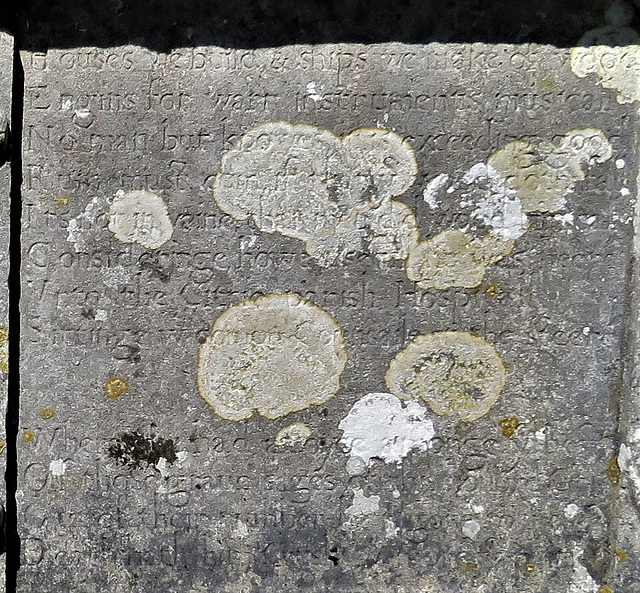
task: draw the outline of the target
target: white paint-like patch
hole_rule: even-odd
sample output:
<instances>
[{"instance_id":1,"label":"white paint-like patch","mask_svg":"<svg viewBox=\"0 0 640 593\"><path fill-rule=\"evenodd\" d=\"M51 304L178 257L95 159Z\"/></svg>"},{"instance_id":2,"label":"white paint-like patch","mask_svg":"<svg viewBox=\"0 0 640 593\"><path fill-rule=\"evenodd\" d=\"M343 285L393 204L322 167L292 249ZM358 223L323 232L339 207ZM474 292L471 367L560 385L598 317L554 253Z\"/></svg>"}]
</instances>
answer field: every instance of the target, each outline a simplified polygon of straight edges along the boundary
<instances>
[{"instance_id":1,"label":"white paint-like patch","mask_svg":"<svg viewBox=\"0 0 640 593\"><path fill-rule=\"evenodd\" d=\"M546 141L536 143L518 140L509 143L489 157L488 162L499 171L506 180L508 186L516 191L525 212L558 212L566 205L566 195L574 191L576 183L586 178L585 168L605 162L611 158L613 150L605 135L599 130L591 128L569 131L558 144Z\"/></svg>"},{"instance_id":2,"label":"white paint-like patch","mask_svg":"<svg viewBox=\"0 0 640 593\"><path fill-rule=\"evenodd\" d=\"M622 187L620 190L620 194L625 197L630 195L631 192L630 191L627 187Z\"/></svg>"},{"instance_id":3,"label":"white paint-like patch","mask_svg":"<svg viewBox=\"0 0 640 593\"><path fill-rule=\"evenodd\" d=\"M562 224L562 226L570 226L574 225L575 218L574 213L567 213L563 214L558 214L554 215L554 219Z\"/></svg>"},{"instance_id":4,"label":"white paint-like patch","mask_svg":"<svg viewBox=\"0 0 640 593\"><path fill-rule=\"evenodd\" d=\"M246 539L250 534L249 529L247 524L240 520L238 520L235 528L232 534L234 538L239 539Z\"/></svg>"},{"instance_id":5,"label":"white paint-like patch","mask_svg":"<svg viewBox=\"0 0 640 593\"><path fill-rule=\"evenodd\" d=\"M423 289L435 288L441 290L453 287L474 288L481 284L488 267L510 254L514 247L514 241L506 241L489 235L480 239L475 239L473 235L457 229L447 229L430 239L420 242L409 254L406 264L406 274L409 279L416 282Z\"/></svg>"},{"instance_id":6,"label":"white paint-like patch","mask_svg":"<svg viewBox=\"0 0 640 593\"><path fill-rule=\"evenodd\" d=\"M369 393L354 404L348 414L339 424L339 428L344 433L340 440L346 447L350 454L347 466L347 472L352 475L362 474L372 464L374 459L379 459L387 463L399 463L412 451L426 451L435 433L433 423L426 416L427 410L415 402L405 404L394 395L387 393Z\"/></svg>"},{"instance_id":7,"label":"white paint-like patch","mask_svg":"<svg viewBox=\"0 0 640 593\"><path fill-rule=\"evenodd\" d=\"M275 445L279 447L303 447L314 431L307 425L301 422L295 422L278 431L274 440Z\"/></svg>"},{"instance_id":8,"label":"white paint-like patch","mask_svg":"<svg viewBox=\"0 0 640 593\"><path fill-rule=\"evenodd\" d=\"M588 326L584 326L582 330L583 335L588 336L591 332L591 328Z\"/></svg>"},{"instance_id":9,"label":"white paint-like patch","mask_svg":"<svg viewBox=\"0 0 640 593\"><path fill-rule=\"evenodd\" d=\"M310 98L315 102L319 101L324 99L324 97L316 88L316 82L308 82L306 88L306 95Z\"/></svg>"},{"instance_id":10,"label":"white paint-like patch","mask_svg":"<svg viewBox=\"0 0 640 593\"><path fill-rule=\"evenodd\" d=\"M469 520L464 523L462 527L462 534L471 539L475 539L481 528L480 524L474 520Z\"/></svg>"},{"instance_id":11,"label":"white paint-like patch","mask_svg":"<svg viewBox=\"0 0 640 593\"><path fill-rule=\"evenodd\" d=\"M485 510L483 505L479 504L471 503L469 503L469 507L472 512L476 514L482 514Z\"/></svg>"},{"instance_id":12,"label":"white paint-like patch","mask_svg":"<svg viewBox=\"0 0 640 593\"><path fill-rule=\"evenodd\" d=\"M399 529L391 519L385 519L385 538L390 539L397 537Z\"/></svg>"},{"instance_id":13,"label":"white paint-like patch","mask_svg":"<svg viewBox=\"0 0 640 593\"><path fill-rule=\"evenodd\" d=\"M597 217L595 216L590 216L584 221L586 225L590 226L594 224L597 219Z\"/></svg>"},{"instance_id":14,"label":"white paint-like patch","mask_svg":"<svg viewBox=\"0 0 640 593\"><path fill-rule=\"evenodd\" d=\"M524 234L528 227L528 220L515 190L508 187L504 178L494 167L486 163L477 163L461 179L466 186L477 185L481 195L472 200L467 194L468 203L476 207L471 216L481 220L490 230L491 234L505 241L518 238Z\"/></svg>"},{"instance_id":15,"label":"white paint-like patch","mask_svg":"<svg viewBox=\"0 0 640 593\"><path fill-rule=\"evenodd\" d=\"M220 417L235 421L247 419L255 412L268 419L273 419L326 402L336 394L340 386L340 377L346 365L347 351L340 327L329 313L294 294L274 294L237 303L221 314L215 322L211 333L199 349L197 381L200 394Z\"/></svg>"},{"instance_id":16,"label":"white paint-like patch","mask_svg":"<svg viewBox=\"0 0 640 593\"><path fill-rule=\"evenodd\" d=\"M599 586L596 582L590 575L586 567L580 562L583 552L576 547L573 554L573 564L574 568L573 573L572 580L567 593L597 593L599 590Z\"/></svg>"},{"instance_id":17,"label":"white paint-like patch","mask_svg":"<svg viewBox=\"0 0 640 593\"><path fill-rule=\"evenodd\" d=\"M323 268L342 263L348 253L360 251L372 240L371 251L382 261L405 258L417 226L413 212L402 205L391 203L393 198L402 194L414 183L418 170L414 152L410 145L394 132L380 129L358 129L341 139L329 131L305 124L292 125L286 122L270 122L249 130L232 149L223 154L220 169L213 186L213 195L219 207L236 220L252 219L260 231L271 233L275 232L304 242L307 253ZM379 248L381 229L391 229L383 248ZM388 247L398 244L396 252Z\"/></svg>"},{"instance_id":18,"label":"white paint-like patch","mask_svg":"<svg viewBox=\"0 0 640 593\"><path fill-rule=\"evenodd\" d=\"M160 457L156 463L155 466L163 478L165 478L169 476L170 472L169 473L168 463L167 459L163 457Z\"/></svg>"},{"instance_id":19,"label":"white paint-like patch","mask_svg":"<svg viewBox=\"0 0 640 593\"><path fill-rule=\"evenodd\" d=\"M50 471L53 476L61 476L65 474L66 468L66 463L61 459L51 460L49 467Z\"/></svg>"},{"instance_id":20,"label":"white paint-like patch","mask_svg":"<svg viewBox=\"0 0 640 593\"><path fill-rule=\"evenodd\" d=\"M570 519L574 518L580 511L580 509L577 504L572 503L565 505L564 512L565 516Z\"/></svg>"},{"instance_id":21,"label":"white paint-like patch","mask_svg":"<svg viewBox=\"0 0 640 593\"><path fill-rule=\"evenodd\" d=\"M423 191L423 198L432 210L437 209L440 203L440 195L449 182L450 178L449 174L444 173L438 175L430 181L428 182L426 187Z\"/></svg>"},{"instance_id":22,"label":"white paint-like patch","mask_svg":"<svg viewBox=\"0 0 640 593\"><path fill-rule=\"evenodd\" d=\"M640 457L638 445L638 442L634 442L631 446L623 443L620 446L618 457L618 463L621 470L627 475L634 487L637 494L640 495Z\"/></svg>"},{"instance_id":23,"label":"white paint-like patch","mask_svg":"<svg viewBox=\"0 0 640 593\"><path fill-rule=\"evenodd\" d=\"M159 195L147 190L135 190L115 197L109 206L109 229L117 239L124 243L136 243L148 249L157 249L169 241L173 233L173 226L168 214L168 210L164 201Z\"/></svg>"},{"instance_id":24,"label":"white paint-like patch","mask_svg":"<svg viewBox=\"0 0 640 593\"><path fill-rule=\"evenodd\" d=\"M487 414L500 397L505 381L505 370L501 359L495 348L483 339L464 332L439 332L418 336L392 360L385 376L385 380L390 392L404 399L416 399L425 401L436 414L443 416L453 416L470 423Z\"/></svg>"},{"instance_id":25,"label":"white paint-like patch","mask_svg":"<svg viewBox=\"0 0 640 593\"><path fill-rule=\"evenodd\" d=\"M108 312L102 309L97 309L95 313L95 319L96 321L105 322L108 320Z\"/></svg>"},{"instance_id":26,"label":"white paint-like patch","mask_svg":"<svg viewBox=\"0 0 640 593\"><path fill-rule=\"evenodd\" d=\"M597 35L597 41L602 44L571 48L570 60L571 68L576 76L583 78L593 75L598 79L600 85L604 88L616 91L618 103L625 104L640 100L640 50L638 34L632 29L607 27L593 32L592 37ZM623 40L631 43L616 47L611 45L620 45L621 37L627 37ZM610 36L616 38L613 44L607 46L607 40ZM595 40L582 38L582 43L589 42Z\"/></svg>"},{"instance_id":27,"label":"white paint-like patch","mask_svg":"<svg viewBox=\"0 0 640 593\"><path fill-rule=\"evenodd\" d=\"M624 159L620 158L619 158L615 160L615 165L617 169L621 169L625 167L626 163Z\"/></svg>"},{"instance_id":28,"label":"white paint-like patch","mask_svg":"<svg viewBox=\"0 0 640 593\"><path fill-rule=\"evenodd\" d=\"M72 244L76 253L88 253L90 250L90 237L95 234L98 217L105 212L108 201L105 197L95 196L86 206L84 211L68 222L66 240Z\"/></svg>"},{"instance_id":29,"label":"white paint-like patch","mask_svg":"<svg viewBox=\"0 0 640 593\"><path fill-rule=\"evenodd\" d=\"M379 512L380 508L380 497L376 495L365 497L363 489L353 489L354 497L351 505L346 509L345 513L349 518L350 521L359 519L375 513Z\"/></svg>"}]
</instances>

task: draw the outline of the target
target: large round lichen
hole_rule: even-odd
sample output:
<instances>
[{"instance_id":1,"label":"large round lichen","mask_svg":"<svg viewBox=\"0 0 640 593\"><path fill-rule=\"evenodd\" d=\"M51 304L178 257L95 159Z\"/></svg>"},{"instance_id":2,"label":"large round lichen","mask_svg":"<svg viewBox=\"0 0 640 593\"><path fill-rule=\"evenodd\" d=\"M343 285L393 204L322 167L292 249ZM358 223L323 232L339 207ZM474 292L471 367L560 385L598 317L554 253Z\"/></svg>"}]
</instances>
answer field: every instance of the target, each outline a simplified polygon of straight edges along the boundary
<instances>
[{"instance_id":1,"label":"large round lichen","mask_svg":"<svg viewBox=\"0 0 640 593\"><path fill-rule=\"evenodd\" d=\"M385 379L390 392L402 399L424 400L436 414L443 416L454 416L464 421L470 422L486 415L499 398L505 383L505 370L500 357L495 348L485 341L466 332L440 332L418 336L391 361Z\"/></svg>"},{"instance_id":2,"label":"large round lichen","mask_svg":"<svg viewBox=\"0 0 640 593\"><path fill-rule=\"evenodd\" d=\"M363 250L368 241L371 252L382 261L404 259L416 233L417 225L412 210L391 199L403 193L415 182L418 170L414 152L409 143L393 131L374 129L358 129L341 139L329 131L306 124L292 124L285 122L267 122L247 131L233 148L222 155L221 167L213 185L213 195L220 209L237 220L251 219L260 231L281 234L304 242L306 251L322 267L343 263L348 253Z\"/></svg>"},{"instance_id":3,"label":"large round lichen","mask_svg":"<svg viewBox=\"0 0 640 593\"><path fill-rule=\"evenodd\" d=\"M200 394L221 418L237 421L249 418L256 412L267 419L275 419L314 405L325 403L337 393L347 358L346 348L340 327L329 313L293 294L271 294L257 299L243 301L229 308L215 320L211 333L199 349L197 381Z\"/></svg>"}]
</instances>

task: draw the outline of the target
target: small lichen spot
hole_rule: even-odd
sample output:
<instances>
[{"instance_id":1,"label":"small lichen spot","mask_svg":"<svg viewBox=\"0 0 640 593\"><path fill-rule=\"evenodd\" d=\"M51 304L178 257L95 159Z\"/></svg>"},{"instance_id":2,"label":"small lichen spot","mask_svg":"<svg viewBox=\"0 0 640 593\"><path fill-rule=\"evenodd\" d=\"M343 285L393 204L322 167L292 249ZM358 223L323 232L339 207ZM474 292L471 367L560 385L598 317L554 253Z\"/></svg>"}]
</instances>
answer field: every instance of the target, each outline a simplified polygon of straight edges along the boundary
<instances>
[{"instance_id":1,"label":"small lichen spot","mask_svg":"<svg viewBox=\"0 0 640 593\"><path fill-rule=\"evenodd\" d=\"M0 371L8 373L8 362L9 332L8 327L4 326L0 326Z\"/></svg>"},{"instance_id":2,"label":"small lichen spot","mask_svg":"<svg viewBox=\"0 0 640 593\"><path fill-rule=\"evenodd\" d=\"M620 549L616 549L615 551L614 549L614 553L618 558L619 562L623 562L627 561L628 557L628 555L625 551Z\"/></svg>"},{"instance_id":3,"label":"small lichen spot","mask_svg":"<svg viewBox=\"0 0 640 593\"><path fill-rule=\"evenodd\" d=\"M609 462L607 467L606 474L612 486L619 486L620 482L621 474L621 470L618 463L618 457L616 456Z\"/></svg>"},{"instance_id":4,"label":"small lichen spot","mask_svg":"<svg viewBox=\"0 0 640 593\"><path fill-rule=\"evenodd\" d=\"M607 586L604 586L599 589L599 593L614 593L614 590L611 588Z\"/></svg>"},{"instance_id":5,"label":"small lichen spot","mask_svg":"<svg viewBox=\"0 0 640 593\"><path fill-rule=\"evenodd\" d=\"M527 565L526 563L525 569L526 573L531 574L535 572L535 565L532 563L528 563Z\"/></svg>"},{"instance_id":6,"label":"small lichen spot","mask_svg":"<svg viewBox=\"0 0 640 593\"><path fill-rule=\"evenodd\" d=\"M109 206L109 229L117 239L124 243L136 243L149 249L157 249L169 241L173 233L173 226L168 214L168 210L164 201L159 195L147 190L133 191L116 196Z\"/></svg>"},{"instance_id":7,"label":"small lichen spot","mask_svg":"<svg viewBox=\"0 0 640 593\"><path fill-rule=\"evenodd\" d=\"M68 196L60 195L54 197L54 205L56 209L60 209L69 205L69 201L70 201Z\"/></svg>"},{"instance_id":8,"label":"small lichen spot","mask_svg":"<svg viewBox=\"0 0 640 593\"><path fill-rule=\"evenodd\" d=\"M503 435L508 438L512 437L515 433L520 423L518 417L504 417L497 422L500 427Z\"/></svg>"},{"instance_id":9,"label":"small lichen spot","mask_svg":"<svg viewBox=\"0 0 640 593\"><path fill-rule=\"evenodd\" d=\"M5 442L1 441L0 442L0 454L4 452L5 448Z\"/></svg>"},{"instance_id":10,"label":"small lichen spot","mask_svg":"<svg viewBox=\"0 0 640 593\"><path fill-rule=\"evenodd\" d=\"M307 425L301 422L295 422L283 428L277 432L274 442L277 447L294 447L303 446L312 434L313 430Z\"/></svg>"},{"instance_id":11,"label":"small lichen spot","mask_svg":"<svg viewBox=\"0 0 640 593\"><path fill-rule=\"evenodd\" d=\"M118 376L115 376L106 381L105 386L105 390L107 397L114 399L124 394L129 388L129 384L126 379Z\"/></svg>"},{"instance_id":12,"label":"small lichen spot","mask_svg":"<svg viewBox=\"0 0 640 593\"><path fill-rule=\"evenodd\" d=\"M495 284L491 284L486 287L485 291L484 291L486 296L490 297L494 297L498 294L499 290L497 285Z\"/></svg>"},{"instance_id":13,"label":"small lichen spot","mask_svg":"<svg viewBox=\"0 0 640 593\"><path fill-rule=\"evenodd\" d=\"M54 418L56 415L56 411L52 408L46 408L42 410L41 409L40 415L42 419L47 420Z\"/></svg>"},{"instance_id":14,"label":"small lichen spot","mask_svg":"<svg viewBox=\"0 0 640 593\"><path fill-rule=\"evenodd\" d=\"M27 429L23 431L22 435L25 442L31 442L35 439L35 435L33 431Z\"/></svg>"}]
</instances>

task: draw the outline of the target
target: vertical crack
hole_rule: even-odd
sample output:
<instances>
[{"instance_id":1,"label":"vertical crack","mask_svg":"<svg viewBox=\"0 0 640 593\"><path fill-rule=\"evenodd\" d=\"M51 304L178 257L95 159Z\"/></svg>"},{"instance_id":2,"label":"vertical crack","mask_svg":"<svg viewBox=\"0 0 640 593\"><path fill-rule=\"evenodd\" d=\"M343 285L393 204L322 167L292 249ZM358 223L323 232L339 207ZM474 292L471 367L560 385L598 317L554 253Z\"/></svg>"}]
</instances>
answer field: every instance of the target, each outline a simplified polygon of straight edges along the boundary
<instances>
[{"instance_id":1,"label":"vertical crack","mask_svg":"<svg viewBox=\"0 0 640 593\"><path fill-rule=\"evenodd\" d=\"M11 136L10 240L9 245L9 275L8 279L9 297L9 329L8 396L6 423L7 450L5 531L6 543L6 591L10 593L16 591L18 570L20 561L20 541L18 532L16 495L17 485L17 437L19 425L20 371L19 365L20 343L20 297L21 231L22 133L24 87L24 74L17 45L14 46L12 97Z\"/></svg>"}]
</instances>

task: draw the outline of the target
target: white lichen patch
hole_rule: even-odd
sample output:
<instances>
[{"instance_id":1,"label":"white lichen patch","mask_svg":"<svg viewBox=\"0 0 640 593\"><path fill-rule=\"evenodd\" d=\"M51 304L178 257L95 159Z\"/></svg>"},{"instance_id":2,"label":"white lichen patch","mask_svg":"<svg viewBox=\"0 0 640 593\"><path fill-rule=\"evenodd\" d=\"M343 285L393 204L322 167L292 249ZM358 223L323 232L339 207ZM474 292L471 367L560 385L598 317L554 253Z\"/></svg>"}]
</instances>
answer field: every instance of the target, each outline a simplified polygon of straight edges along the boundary
<instances>
[{"instance_id":1,"label":"white lichen patch","mask_svg":"<svg viewBox=\"0 0 640 593\"><path fill-rule=\"evenodd\" d=\"M173 226L168 214L168 210L164 201L159 195L147 190L138 190L117 194L109 206L109 229L117 239L124 243L136 243L148 249L157 249L169 241L173 233Z\"/></svg>"},{"instance_id":2,"label":"white lichen patch","mask_svg":"<svg viewBox=\"0 0 640 593\"><path fill-rule=\"evenodd\" d=\"M505 370L501 359L495 348L484 340L465 332L441 332L418 336L392 360L385 376L386 385L392 393L403 399L424 400L436 414L443 416L454 416L466 422L474 421L487 414L500 397L505 381Z\"/></svg>"},{"instance_id":3,"label":"white lichen patch","mask_svg":"<svg viewBox=\"0 0 640 593\"><path fill-rule=\"evenodd\" d=\"M90 237L95 236L98 219L105 211L108 201L106 198L97 195L88 202L83 212L82 212L68 222L66 240L72 244L76 253L87 253L90 249Z\"/></svg>"},{"instance_id":4,"label":"white lichen patch","mask_svg":"<svg viewBox=\"0 0 640 593\"><path fill-rule=\"evenodd\" d=\"M340 388L340 377L346 365L347 351L340 327L329 313L294 294L273 294L235 304L221 314L214 323L211 333L199 349L197 381L200 394L221 418L237 421L250 418L255 412L269 420L327 402Z\"/></svg>"},{"instance_id":5,"label":"white lichen patch","mask_svg":"<svg viewBox=\"0 0 640 593\"><path fill-rule=\"evenodd\" d=\"M394 395L389 393L369 393L354 404L346 417L341 420L339 428L344 433L340 440L345 446L350 455L347 465L347 472L352 475L362 474L372 464L374 459L379 459L387 463L399 464L412 451L426 451L435 433L432 421L427 418L427 410L415 402L404 403Z\"/></svg>"},{"instance_id":6,"label":"white lichen patch","mask_svg":"<svg viewBox=\"0 0 640 593\"><path fill-rule=\"evenodd\" d=\"M438 208L441 202L441 195L447 187L450 179L450 174L443 173L438 175L428 182L423 192L423 198L432 210Z\"/></svg>"},{"instance_id":7,"label":"white lichen patch","mask_svg":"<svg viewBox=\"0 0 640 593\"><path fill-rule=\"evenodd\" d=\"M274 442L277 447L298 447L303 446L312 435L313 431L309 426L301 422L295 422L277 431Z\"/></svg>"},{"instance_id":8,"label":"white lichen patch","mask_svg":"<svg viewBox=\"0 0 640 593\"><path fill-rule=\"evenodd\" d=\"M488 162L506 181L507 188L514 190L522 205L523 211L531 213L557 212L565 206L567 194L573 192L576 184L586 178L585 169L594 165L603 163L610 159L613 153L612 147L605 135L599 130L590 128L568 132L557 144L547 141L536 143L518 140L509 143L489 157Z\"/></svg>"},{"instance_id":9,"label":"white lichen patch","mask_svg":"<svg viewBox=\"0 0 640 593\"><path fill-rule=\"evenodd\" d=\"M66 464L63 459L55 459L50 462L49 469L53 476L61 476L65 474L66 468Z\"/></svg>"},{"instance_id":10,"label":"white lichen patch","mask_svg":"<svg viewBox=\"0 0 640 593\"><path fill-rule=\"evenodd\" d=\"M585 78L592 75L596 77L603 88L615 90L618 103L625 104L640 100L640 48L638 34L632 29L626 27L622 28L609 27L596 31L590 39L583 38L581 46L572 48L570 56L571 71L578 77ZM620 44L626 40L629 44Z\"/></svg>"},{"instance_id":11,"label":"white lichen patch","mask_svg":"<svg viewBox=\"0 0 640 593\"><path fill-rule=\"evenodd\" d=\"M364 489L353 489L354 497L351 505L346 509L345 513L349 518L350 521L356 520L379 512L380 510L380 496L374 495L368 497L364 495Z\"/></svg>"},{"instance_id":12,"label":"white lichen patch","mask_svg":"<svg viewBox=\"0 0 640 593\"><path fill-rule=\"evenodd\" d=\"M516 192L513 188L508 187L505 179L494 167L486 163L477 163L463 176L462 181L467 187L466 199L468 200L478 193L477 198L470 203L476 208L472 213L473 217L482 221L489 230L491 235L506 241L519 238L525 233L528 227L528 221ZM473 194L468 194L473 186Z\"/></svg>"},{"instance_id":13,"label":"white lichen patch","mask_svg":"<svg viewBox=\"0 0 640 593\"><path fill-rule=\"evenodd\" d=\"M474 520L468 520L463 524L462 529L462 534L471 539L475 539L481 528L480 524Z\"/></svg>"},{"instance_id":14,"label":"white lichen patch","mask_svg":"<svg viewBox=\"0 0 640 593\"><path fill-rule=\"evenodd\" d=\"M452 287L474 288L480 285L488 267L510 254L514 247L514 240L505 241L489 235L479 239L458 229L447 229L434 237L418 244L410 253L406 263L406 274L409 279L416 282L423 290L432 288L443 290Z\"/></svg>"},{"instance_id":15,"label":"white lichen patch","mask_svg":"<svg viewBox=\"0 0 640 593\"><path fill-rule=\"evenodd\" d=\"M415 217L410 209L391 200L406 191L415 181L418 169L414 153L410 145L394 132L378 129L359 129L340 139L331 132L311 125L269 122L249 130L232 149L223 154L220 169L213 185L213 195L220 209L237 220L251 219L262 232L281 234L304 242L306 251L322 267L342 263L348 253L363 250L368 242L373 253L382 261L404 259L412 241L417 241Z\"/></svg>"},{"instance_id":16,"label":"white lichen patch","mask_svg":"<svg viewBox=\"0 0 640 593\"><path fill-rule=\"evenodd\" d=\"M573 571L572 580L569 586L568 593L596 593L601 590L596 581L592 578L587 569L579 560L583 556L583 552L579 548L575 547L573 553Z\"/></svg>"}]
</instances>

